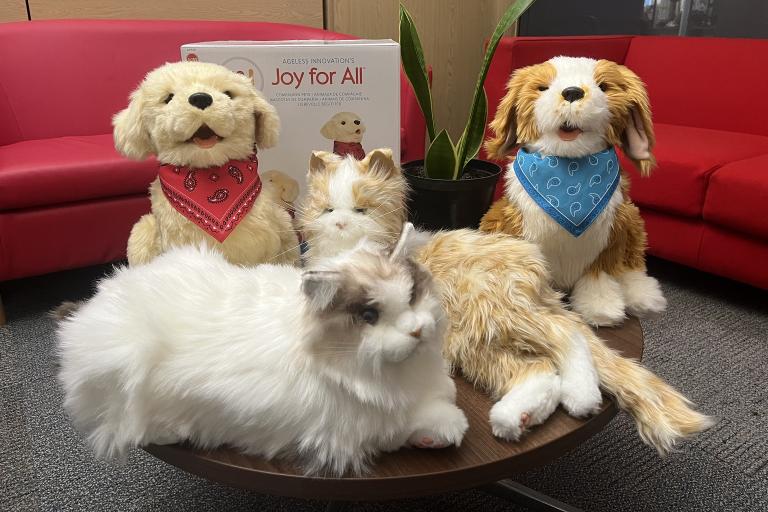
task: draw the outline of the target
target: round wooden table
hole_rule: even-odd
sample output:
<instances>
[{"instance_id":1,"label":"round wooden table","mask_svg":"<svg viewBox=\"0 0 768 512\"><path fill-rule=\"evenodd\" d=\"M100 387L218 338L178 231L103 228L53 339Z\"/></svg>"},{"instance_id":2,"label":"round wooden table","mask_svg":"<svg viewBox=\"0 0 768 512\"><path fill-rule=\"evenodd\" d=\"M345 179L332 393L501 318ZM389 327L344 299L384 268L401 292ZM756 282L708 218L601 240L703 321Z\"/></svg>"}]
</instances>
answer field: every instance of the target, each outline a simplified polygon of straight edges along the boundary
<instances>
[{"instance_id":1,"label":"round wooden table","mask_svg":"<svg viewBox=\"0 0 768 512\"><path fill-rule=\"evenodd\" d=\"M546 463L570 450L603 428L619 412L611 397L604 399L599 413L585 419L572 418L560 408L542 425L535 427L518 442L503 441L492 435L488 419L492 403L486 395L476 390L459 376L455 378L458 392L457 404L466 414L470 425L461 446L438 450L403 449L380 456L375 462L370 473L362 477L329 478L304 476L289 464L243 455L226 447L211 451L198 450L186 445L151 445L144 448L151 454L186 471L210 480L263 493L303 498L336 501L369 501L422 496L488 485L520 472ZM642 330L638 319L630 318L619 328L600 328L597 333L613 348L628 357L640 359L643 351ZM551 510L576 510L556 507Z\"/></svg>"}]
</instances>

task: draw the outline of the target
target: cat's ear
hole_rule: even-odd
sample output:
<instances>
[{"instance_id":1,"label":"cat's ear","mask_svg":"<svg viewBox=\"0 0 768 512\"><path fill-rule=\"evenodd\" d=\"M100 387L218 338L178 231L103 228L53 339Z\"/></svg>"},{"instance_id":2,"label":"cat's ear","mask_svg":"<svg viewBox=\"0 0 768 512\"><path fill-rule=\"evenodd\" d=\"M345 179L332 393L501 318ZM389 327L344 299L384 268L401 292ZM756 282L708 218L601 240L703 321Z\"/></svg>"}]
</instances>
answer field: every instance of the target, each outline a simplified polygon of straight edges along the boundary
<instances>
[{"instance_id":1,"label":"cat's ear","mask_svg":"<svg viewBox=\"0 0 768 512\"><path fill-rule=\"evenodd\" d=\"M325 170L329 162L329 161L333 159L333 154L325 151L313 151L309 163L309 169L310 173L321 172Z\"/></svg>"},{"instance_id":2,"label":"cat's ear","mask_svg":"<svg viewBox=\"0 0 768 512\"><path fill-rule=\"evenodd\" d=\"M403 226L399 239L389 257L390 261L405 260L408 255L408 249L410 246L410 239L413 235L415 231L413 224L407 221Z\"/></svg>"},{"instance_id":3,"label":"cat's ear","mask_svg":"<svg viewBox=\"0 0 768 512\"><path fill-rule=\"evenodd\" d=\"M378 174L389 177L399 172L393 159L392 150L388 148L379 148L368 153L363 161L363 164L369 172Z\"/></svg>"},{"instance_id":4,"label":"cat's ear","mask_svg":"<svg viewBox=\"0 0 768 512\"><path fill-rule=\"evenodd\" d=\"M308 304L313 311L318 312L326 311L334 302L341 289L342 280L340 272L332 271L314 271L310 270L303 273L302 278L302 284L301 288L308 300Z\"/></svg>"}]
</instances>

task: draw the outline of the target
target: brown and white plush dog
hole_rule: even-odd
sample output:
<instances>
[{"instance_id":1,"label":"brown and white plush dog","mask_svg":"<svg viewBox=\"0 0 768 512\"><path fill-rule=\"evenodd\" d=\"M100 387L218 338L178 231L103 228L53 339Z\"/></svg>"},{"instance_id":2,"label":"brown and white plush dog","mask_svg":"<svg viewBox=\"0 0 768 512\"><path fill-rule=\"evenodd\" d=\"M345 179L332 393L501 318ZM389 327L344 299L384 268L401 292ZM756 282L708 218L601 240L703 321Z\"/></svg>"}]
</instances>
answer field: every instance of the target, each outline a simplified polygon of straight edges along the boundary
<instances>
[{"instance_id":1,"label":"brown and white plush dog","mask_svg":"<svg viewBox=\"0 0 768 512\"><path fill-rule=\"evenodd\" d=\"M146 263L173 246L206 244L217 247L231 263L249 265L264 263L294 263L299 257L298 243L289 214L268 192L263 194L255 148L267 148L276 144L279 132L279 120L275 110L252 85L248 78L215 64L196 62L169 63L150 72L131 96L129 107L114 116L114 139L117 150L129 158L143 159L154 153L160 162L159 177L150 185L151 213L144 215L132 229L128 243L128 260L131 265Z\"/></svg>"},{"instance_id":2,"label":"brown and white plush dog","mask_svg":"<svg viewBox=\"0 0 768 512\"><path fill-rule=\"evenodd\" d=\"M496 202L483 218L480 229L489 232L502 232L537 243L547 260L555 287L569 293L572 306L589 324L610 325L620 323L627 312L637 315L662 311L667 305L657 281L646 275L645 255L646 236L639 212L628 196L629 178L619 170L614 147L619 146L644 175L648 175L655 163L652 153L654 138L648 97L642 81L628 68L610 61L585 58L557 57L540 64L519 69L511 77L504 97L490 126L495 135L485 144L490 157L500 159L519 147L515 160L508 167L505 196Z\"/></svg>"},{"instance_id":3,"label":"brown and white plush dog","mask_svg":"<svg viewBox=\"0 0 768 512\"><path fill-rule=\"evenodd\" d=\"M350 112L339 112L333 116L325 123L321 129L321 135L327 139L334 141L333 152L340 156L352 155L358 160L365 158L365 152L361 142L366 129L365 125L357 114Z\"/></svg>"}]
</instances>

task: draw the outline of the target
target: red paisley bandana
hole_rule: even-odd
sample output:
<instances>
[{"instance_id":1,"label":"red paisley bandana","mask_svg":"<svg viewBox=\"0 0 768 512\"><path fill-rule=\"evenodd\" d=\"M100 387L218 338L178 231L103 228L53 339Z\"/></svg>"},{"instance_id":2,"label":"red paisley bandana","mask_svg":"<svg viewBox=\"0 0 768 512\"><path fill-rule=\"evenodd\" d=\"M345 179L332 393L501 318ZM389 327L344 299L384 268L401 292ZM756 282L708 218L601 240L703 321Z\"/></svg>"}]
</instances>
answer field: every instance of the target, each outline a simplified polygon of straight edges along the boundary
<instances>
[{"instance_id":1,"label":"red paisley bandana","mask_svg":"<svg viewBox=\"0 0 768 512\"><path fill-rule=\"evenodd\" d=\"M252 155L248 160L238 161L230 161L221 166L199 169L164 164L160 166L159 175L162 190L173 207L180 213L203 229L218 241L223 242L249 211L261 191L262 185L258 172L258 161L256 155Z\"/></svg>"},{"instance_id":2,"label":"red paisley bandana","mask_svg":"<svg viewBox=\"0 0 768 512\"><path fill-rule=\"evenodd\" d=\"M351 155L357 160L361 160L365 158L365 153L362 144L357 142L352 142L348 143L346 142L334 141L333 153L343 157L347 155Z\"/></svg>"}]
</instances>

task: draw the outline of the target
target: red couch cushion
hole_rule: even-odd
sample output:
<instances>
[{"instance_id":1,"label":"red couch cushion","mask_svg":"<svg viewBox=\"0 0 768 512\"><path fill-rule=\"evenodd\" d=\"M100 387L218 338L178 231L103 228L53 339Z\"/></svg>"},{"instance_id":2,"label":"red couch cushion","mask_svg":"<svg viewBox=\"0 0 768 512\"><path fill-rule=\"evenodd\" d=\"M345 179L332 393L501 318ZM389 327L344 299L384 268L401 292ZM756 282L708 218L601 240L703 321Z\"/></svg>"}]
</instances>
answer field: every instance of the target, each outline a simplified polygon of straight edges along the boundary
<instances>
[{"instance_id":1,"label":"red couch cushion","mask_svg":"<svg viewBox=\"0 0 768 512\"><path fill-rule=\"evenodd\" d=\"M768 40L752 39L680 37L633 37L624 63L636 72L647 84L654 116L658 122L764 135L768 136L768 103L764 99L768 86ZM569 41L562 41L563 48L567 48Z\"/></svg>"},{"instance_id":2,"label":"red couch cushion","mask_svg":"<svg viewBox=\"0 0 768 512\"><path fill-rule=\"evenodd\" d=\"M768 244L763 240L708 224L704 224L699 259L696 267L702 270L744 282L768 290Z\"/></svg>"},{"instance_id":3,"label":"red couch cushion","mask_svg":"<svg viewBox=\"0 0 768 512\"><path fill-rule=\"evenodd\" d=\"M768 153L754 158L749 158L726 164L712 173L703 209L704 220L733 230L768 239Z\"/></svg>"},{"instance_id":4,"label":"red couch cushion","mask_svg":"<svg viewBox=\"0 0 768 512\"><path fill-rule=\"evenodd\" d=\"M639 206L690 217L700 217L710 176L718 167L733 161L768 153L768 137L724 131L656 123L655 127L657 144L654 152L659 166L649 178L641 178L628 159L621 154L622 168L630 172L632 183L630 195Z\"/></svg>"},{"instance_id":5,"label":"red couch cushion","mask_svg":"<svg viewBox=\"0 0 768 512\"><path fill-rule=\"evenodd\" d=\"M110 120L113 114L126 106L128 94L141 80L148 71L166 62L180 60L180 46L185 43L209 40L343 39L350 37L304 26L268 23L187 21L104 20L56 20L0 24L0 117L9 127L0 128L0 145L18 141L74 135L93 135L111 132ZM46 79L39 78L42 69Z\"/></svg>"},{"instance_id":6,"label":"red couch cushion","mask_svg":"<svg viewBox=\"0 0 768 512\"><path fill-rule=\"evenodd\" d=\"M65 137L41 140L24 141L0 147L0 210L7 210L65 203L84 200L146 193L148 185L157 175L157 163L153 160L136 162L124 159L115 151L111 134L102 135Z\"/></svg>"},{"instance_id":7,"label":"red couch cushion","mask_svg":"<svg viewBox=\"0 0 768 512\"><path fill-rule=\"evenodd\" d=\"M146 195L123 197L109 200L85 201L74 204L34 209L0 212L0 281L113 261L124 257L128 235L133 225L141 216L149 211L150 201Z\"/></svg>"}]
</instances>

